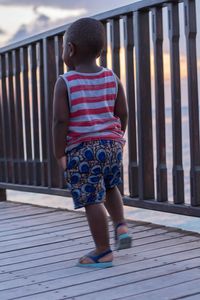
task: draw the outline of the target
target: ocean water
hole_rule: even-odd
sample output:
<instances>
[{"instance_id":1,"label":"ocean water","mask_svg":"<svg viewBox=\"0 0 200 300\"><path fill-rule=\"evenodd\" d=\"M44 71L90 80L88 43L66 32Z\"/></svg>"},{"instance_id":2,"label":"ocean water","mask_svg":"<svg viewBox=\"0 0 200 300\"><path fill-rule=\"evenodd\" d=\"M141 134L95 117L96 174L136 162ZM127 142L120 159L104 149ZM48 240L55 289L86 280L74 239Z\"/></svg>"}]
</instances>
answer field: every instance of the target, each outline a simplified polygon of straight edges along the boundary
<instances>
[{"instance_id":1,"label":"ocean water","mask_svg":"<svg viewBox=\"0 0 200 300\"><path fill-rule=\"evenodd\" d=\"M184 174L185 203L190 203L190 179L189 175L190 169L190 158L189 135L189 126L188 107L182 107L182 154ZM166 159L168 179L168 197L169 201L173 201L172 175L173 159L173 155L172 132L172 115L171 108L166 108L165 113L166 138ZM124 191L126 195L129 195L128 182L128 144L127 142L124 151ZM155 114L154 110L152 114L153 118L153 138L154 160L154 176L155 188L156 186L156 141ZM155 190L156 192L156 187Z\"/></svg>"}]
</instances>

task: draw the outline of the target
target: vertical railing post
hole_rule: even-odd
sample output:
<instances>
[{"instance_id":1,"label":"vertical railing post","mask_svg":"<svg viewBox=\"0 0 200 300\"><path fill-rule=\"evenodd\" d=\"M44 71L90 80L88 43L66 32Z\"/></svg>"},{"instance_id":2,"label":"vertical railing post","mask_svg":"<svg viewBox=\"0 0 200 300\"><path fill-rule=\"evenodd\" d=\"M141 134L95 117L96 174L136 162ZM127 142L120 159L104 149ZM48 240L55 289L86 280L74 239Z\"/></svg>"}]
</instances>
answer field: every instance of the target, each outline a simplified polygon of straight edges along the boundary
<instances>
[{"instance_id":1,"label":"vertical railing post","mask_svg":"<svg viewBox=\"0 0 200 300\"><path fill-rule=\"evenodd\" d=\"M10 146L9 144L10 149L10 153L9 164L12 171L11 170L12 178L12 183L17 183L18 181L18 168L16 160L16 137L15 116L15 111L14 98L13 77L13 56L11 51L7 53L6 58L6 64L7 84L7 91L8 99L7 97L8 103L8 119L10 130L10 134L9 132L10 138Z\"/></svg>"},{"instance_id":2,"label":"vertical railing post","mask_svg":"<svg viewBox=\"0 0 200 300\"><path fill-rule=\"evenodd\" d=\"M59 35L54 37L55 49L55 53L56 71L56 79L59 75L63 74L64 70L64 66L62 58L62 49L63 39L62 35ZM62 188L65 184L64 180L64 176L63 176L62 172L59 172L59 188Z\"/></svg>"},{"instance_id":3,"label":"vertical railing post","mask_svg":"<svg viewBox=\"0 0 200 300\"><path fill-rule=\"evenodd\" d=\"M44 98L45 100L44 91L44 72L43 51L43 44L41 40L38 46L38 63L39 73L38 71L40 85L39 83L39 100L40 114L40 118L41 142L41 160L42 158L41 167L41 184L46 187L48 186L47 161L47 143L46 122L46 118L45 105Z\"/></svg>"},{"instance_id":4,"label":"vertical railing post","mask_svg":"<svg viewBox=\"0 0 200 300\"><path fill-rule=\"evenodd\" d=\"M153 33L154 57L155 81L155 100L156 108L155 106L156 112L156 131L157 165L156 171L157 185L157 201L167 201L168 196L167 187L167 179L166 156L166 147L165 140L166 136L165 131L165 114L164 91L164 83L163 60L163 28L162 9L161 7L152 9L152 17L153 25L152 23Z\"/></svg>"},{"instance_id":5,"label":"vertical railing post","mask_svg":"<svg viewBox=\"0 0 200 300\"><path fill-rule=\"evenodd\" d=\"M18 183L23 185L26 181L26 176L24 160L24 144L23 137L22 106L22 97L20 79L20 52L19 48L14 51L13 50L14 62L14 71L15 91L15 125L17 129L16 132L16 141L17 145L16 150L17 161L18 169Z\"/></svg>"},{"instance_id":6,"label":"vertical railing post","mask_svg":"<svg viewBox=\"0 0 200 300\"><path fill-rule=\"evenodd\" d=\"M111 31L111 43L112 61L112 69L119 78L120 78L120 25L119 21L120 22L119 18L115 18L110 21ZM119 189L122 195L124 194L124 185L123 183L119 185ZM123 180L123 164L121 170L121 176Z\"/></svg>"},{"instance_id":7,"label":"vertical railing post","mask_svg":"<svg viewBox=\"0 0 200 300\"><path fill-rule=\"evenodd\" d=\"M182 132L181 109L181 100L180 77L180 65L179 42L179 22L178 3L172 3L168 5L169 27L170 51L171 75L171 84L172 106L172 119L173 151L173 187L174 203L179 204L184 203L184 175L182 163Z\"/></svg>"},{"instance_id":8,"label":"vertical railing post","mask_svg":"<svg viewBox=\"0 0 200 300\"><path fill-rule=\"evenodd\" d=\"M0 83L1 81L0 88L0 126L1 130L0 131L0 141L1 139L0 148L0 181L5 182L7 181L7 176L8 178L7 171L7 162L6 157L7 159L6 152L6 141L5 126L4 117L5 119L4 112L4 101L2 87L3 78L3 74L2 59L3 55L0 55Z\"/></svg>"},{"instance_id":9,"label":"vertical railing post","mask_svg":"<svg viewBox=\"0 0 200 300\"><path fill-rule=\"evenodd\" d=\"M57 35L57 37L56 35L54 39L55 45L56 61L56 77L57 77L62 74L63 74L64 70L64 64L62 59L63 43L63 36L61 35Z\"/></svg>"},{"instance_id":10,"label":"vertical railing post","mask_svg":"<svg viewBox=\"0 0 200 300\"><path fill-rule=\"evenodd\" d=\"M129 114L128 125L128 145L129 149L128 151L129 159L129 163L128 167L129 171L129 191L131 197L138 197L138 172L137 153L137 149L136 126L136 122L135 99L134 73L133 50L134 44L133 21L133 14L128 15L123 17L124 23L124 43L125 51L126 87L126 93L127 97Z\"/></svg>"},{"instance_id":11,"label":"vertical railing post","mask_svg":"<svg viewBox=\"0 0 200 300\"><path fill-rule=\"evenodd\" d=\"M25 134L26 162L26 184L31 185L33 184L33 175L32 154L31 133L30 108L29 87L29 77L28 56L28 47L26 46L22 48L21 49L21 67L22 75L23 91L22 89L23 97L24 116L25 128Z\"/></svg>"},{"instance_id":12,"label":"vertical railing post","mask_svg":"<svg viewBox=\"0 0 200 300\"><path fill-rule=\"evenodd\" d=\"M54 85L56 81L56 72L55 49L54 38L50 37L43 40L43 51L44 73L44 80L45 112L46 118L47 148L47 154L48 176L48 184L49 188L59 187L59 182L60 172L56 161L53 154L52 130L53 105L53 99Z\"/></svg>"},{"instance_id":13,"label":"vertical railing post","mask_svg":"<svg viewBox=\"0 0 200 300\"><path fill-rule=\"evenodd\" d=\"M101 54L100 59L100 65L104 67L108 66L107 65L107 22L104 22L103 24L105 32L105 38L106 36L105 41L104 48Z\"/></svg>"},{"instance_id":14,"label":"vertical railing post","mask_svg":"<svg viewBox=\"0 0 200 300\"><path fill-rule=\"evenodd\" d=\"M141 200L150 199L154 199L154 183L153 160L153 148L152 125L151 91L150 57L149 23L149 11L137 11L134 16L135 39L136 59L136 69L137 91L137 105L138 127L138 139L139 161L139 197Z\"/></svg>"},{"instance_id":15,"label":"vertical railing post","mask_svg":"<svg viewBox=\"0 0 200 300\"><path fill-rule=\"evenodd\" d=\"M1 189L0 187L0 203L2 201L6 201L7 200L6 189Z\"/></svg>"},{"instance_id":16,"label":"vertical railing post","mask_svg":"<svg viewBox=\"0 0 200 300\"><path fill-rule=\"evenodd\" d=\"M1 76L2 76L1 81L1 85L2 105L2 119L4 136L5 146L5 170L6 182L12 182L12 170L10 165L9 160L11 156L10 151L11 140L10 133L10 128L9 115L8 110L9 112L8 105L8 96L6 84L6 55L2 53L1 58Z\"/></svg>"},{"instance_id":17,"label":"vertical railing post","mask_svg":"<svg viewBox=\"0 0 200 300\"><path fill-rule=\"evenodd\" d=\"M35 43L30 46L30 65L31 85L32 106L32 114L33 134L33 138L34 144L33 142L34 156L33 160L34 180L34 186L41 185L41 178L40 161L39 140L39 130L38 109L38 98L37 87L38 83L37 78L37 66L36 47L36 43Z\"/></svg>"},{"instance_id":18,"label":"vertical railing post","mask_svg":"<svg viewBox=\"0 0 200 300\"><path fill-rule=\"evenodd\" d=\"M120 76L120 29L119 18L115 18L110 21L111 31L111 42L112 60L112 69L119 78Z\"/></svg>"},{"instance_id":19,"label":"vertical railing post","mask_svg":"<svg viewBox=\"0 0 200 300\"><path fill-rule=\"evenodd\" d=\"M198 91L197 64L196 41L197 30L196 25L196 15L195 0L184 0L185 16L185 30L187 50L187 61L188 83L188 96L189 116L190 138L190 151L191 167L190 171L191 193L191 205L194 206L200 205L200 154L199 131L199 114Z\"/></svg>"}]
</instances>

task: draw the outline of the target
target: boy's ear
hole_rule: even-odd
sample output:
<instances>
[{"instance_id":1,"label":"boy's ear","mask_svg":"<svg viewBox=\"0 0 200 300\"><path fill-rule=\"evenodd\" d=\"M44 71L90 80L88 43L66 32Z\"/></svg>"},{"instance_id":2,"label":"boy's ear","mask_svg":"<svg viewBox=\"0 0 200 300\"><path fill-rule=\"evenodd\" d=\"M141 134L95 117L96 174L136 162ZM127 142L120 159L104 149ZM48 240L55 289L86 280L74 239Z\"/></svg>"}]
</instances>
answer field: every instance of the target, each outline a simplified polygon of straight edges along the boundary
<instances>
[{"instance_id":1,"label":"boy's ear","mask_svg":"<svg viewBox=\"0 0 200 300\"><path fill-rule=\"evenodd\" d=\"M73 43L69 42L68 41L69 51L69 55L70 57L74 56L75 52L75 45Z\"/></svg>"}]
</instances>

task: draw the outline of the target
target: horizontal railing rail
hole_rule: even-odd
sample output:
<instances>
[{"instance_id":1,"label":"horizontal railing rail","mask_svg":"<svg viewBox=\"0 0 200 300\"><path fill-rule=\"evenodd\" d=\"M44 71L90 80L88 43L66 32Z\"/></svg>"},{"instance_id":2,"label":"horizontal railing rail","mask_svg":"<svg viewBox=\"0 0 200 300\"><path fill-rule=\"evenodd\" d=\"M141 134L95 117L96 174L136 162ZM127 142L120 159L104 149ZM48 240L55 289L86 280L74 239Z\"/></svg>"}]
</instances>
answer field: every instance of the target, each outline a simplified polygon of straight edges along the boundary
<instances>
[{"instance_id":1,"label":"horizontal railing rail","mask_svg":"<svg viewBox=\"0 0 200 300\"><path fill-rule=\"evenodd\" d=\"M125 84L126 92L129 108L128 141L128 168L124 165L128 175L124 174L124 182L129 182L128 191L121 186L121 190L124 195L124 203L128 205L195 216L200 216L200 159L199 126L198 79L196 40L197 31L196 20L196 0L147 0L138 2L94 16L104 24L107 36L107 42L105 48L100 57L100 65L111 67ZM63 34L69 24L37 35L16 43L7 46L0 49L0 168L0 199L6 199L5 189L13 189L62 195L70 195L65 189L64 180L53 155L52 146L52 108L53 90L56 78L66 70L61 58ZM185 31L188 94L190 154L190 201L185 201L184 172L183 163L181 78L180 69L180 25ZM169 185L166 153L168 148L166 141L166 118L165 114L166 100L165 91L163 37L164 27L163 14L165 9L168 15L168 36L170 64L172 127L172 180L173 192L172 197L168 197ZM184 22L181 22L179 15L180 6L184 7ZM153 115L153 102L155 102L155 119Z\"/></svg>"}]
</instances>

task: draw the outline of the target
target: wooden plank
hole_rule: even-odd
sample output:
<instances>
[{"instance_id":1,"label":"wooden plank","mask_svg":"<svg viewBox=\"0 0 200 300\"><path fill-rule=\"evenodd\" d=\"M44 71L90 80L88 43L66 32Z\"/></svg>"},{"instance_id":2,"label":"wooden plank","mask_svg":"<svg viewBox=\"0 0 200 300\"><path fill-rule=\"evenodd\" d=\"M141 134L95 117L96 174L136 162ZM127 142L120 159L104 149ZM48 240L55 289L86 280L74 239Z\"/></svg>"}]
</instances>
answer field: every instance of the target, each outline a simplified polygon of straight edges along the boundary
<instances>
[{"instance_id":1,"label":"wooden plank","mask_svg":"<svg viewBox=\"0 0 200 300\"><path fill-rule=\"evenodd\" d=\"M17 244L11 245L5 245L1 251L0 249L0 253L4 253L8 251L17 251L21 249L29 248L34 247L38 247L47 244L57 243L61 243L67 241L70 243L77 243L76 240L74 239L78 239L80 240L78 243L83 243L83 242L87 243L87 242L92 240L91 235L86 233L87 234L74 234L72 240L69 239L69 236L61 236L47 237L45 238L27 242L26 243L15 245ZM141 234L139 239L135 239L137 238L135 237L134 245L142 245L146 244L147 245L150 243L159 241L164 240L168 240L172 238L175 238L180 236L181 235L175 232L165 233L163 233L163 232L158 235L155 234L157 233L150 233L145 236L142 239Z\"/></svg>"},{"instance_id":2,"label":"wooden plank","mask_svg":"<svg viewBox=\"0 0 200 300\"><path fill-rule=\"evenodd\" d=\"M195 279L197 280L194 280L178 284L174 286L174 285L164 288L160 291L150 292L143 294L142 293L134 297L132 296L128 298L123 298L127 300L129 299L132 300L136 299L145 300L155 300L157 296L159 299L163 294L167 295L168 299L183 299L181 298L192 300L192 299L196 299L198 300L200 297L200 287L199 289L200 283L200 279ZM193 294L197 294L193 296L192 297Z\"/></svg>"},{"instance_id":3,"label":"wooden plank","mask_svg":"<svg viewBox=\"0 0 200 300\"><path fill-rule=\"evenodd\" d=\"M157 188L157 200L162 202L167 201L168 197L167 184L167 178L166 155L166 147L165 140L166 136L165 129L165 114L164 91L164 83L163 60L163 26L162 7L157 7L152 10L153 45L154 45L154 59L155 81L155 93L156 115L156 142L157 164L156 170Z\"/></svg>"},{"instance_id":4,"label":"wooden plank","mask_svg":"<svg viewBox=\"0 0 200 300\"><path fill-rule=\"evenodd\" d=\"M93 241L87 225L85 216L76 212L60 211L53 209L46 213L48 209L29 206L31 214L45 212L44 216L18 217L7 232L0 231L1 248L0 255L1 262L0 271L0 299L20 298L44 300L48 298L59 299L74 297L78 299L103 299L128 298L147 294L151 296L152 286L157 296L168 287L179 286L183 281L192 282L200 277L199 269L200 259L200 235L165 227L141 222L130 222L129 226L131 235L133 235L133 248L115 253L114 267L110 269L98 270L75 268L78 258L93 248ZM10 213L7 205L5 217L9 216L20 216L24 211L25 215L29 210L27 205L11 206ZM9 229L9 219L0 229ZM14 231L11 231L13 225L26 226L26 221L28 228L13 227ZM109 230L113 231L112 225L109 221ZM114 242L112 235L111 242L112 247ZM176 289L177 296L180 290Z\"/></svg>"},{"instance_id":5,"label":"wooden plank","mask_svg":"<svg viewBox=\"0 0 200 300\"><path fill-rule=\"evenodd\" d=\"M179 41L179 35L180 37L179 28L179 20L178 3L173 3L168 5L169 27L170 53L171 79L171 87L172 109L172 122L173 154L173 196L175 204L179 204L184 203L184 175L182 163L182 132L181 109L181 98L180 75L180 64Z\"/></svg>"},{"instance_id":6,"label":"wooden plank","mask_svg":"<svg viewBox=\"0 0 200 300\"><path fill-rule=\"evenodd\" d=\"M1 211L3 209L10 209L12 207L16 207L21 206L21 203L13 202L7 201L9 202L0 203L0 207Z\"/></svg>"},{"instance_id":7,"label":"wooden plank","mask_svg":"<svg viewBox=\"0 0 200 300\"><path fill-rule=\"evenodd\" d=\"M7 223L2 225L1 230L1 236L3 235L16 234L21 232L25 232L31 230L44 228L48 228L62 225L71 223L77 223L85 219L83 218L73 218L75 217L69 215L69 217L68 221L65 221L66 216L62 217L60 214L61 220L60 222L58 219L55 219L54 213L48 214L48 215L43 212L42 217L39 215L37 216L40 216L40 220L39 218L35 218L35 216L33 213L33 217L29 217L29 221L22 222L19 224L16 222L19 220L15 220L16 226L10 227ZM27 222L27 227L26 225Z\"/></svg>"},{"instance_id":8,"label":"wooden plank","mask_svg":"<svg viewBox=\"0 0 200 300\"><path fill-rule=\"evenodd\" d=\"M68 232L68 231L72 231L69 233L76 232L81 232L87 230L88 230L88 225L85 219L84 221L80 221L73 226L72 227L69 223L68 226L66 224L62 225L60 225L54 228L55 227L44 229L40 229L36 228L35 231L32 227L28 232L15 233L11 235L3 235L5 236L0 235L1 239L0 243L5 242L5 241L12 242L19 241L23 239L24 240L35 237L38 237L42 235L48 234L48 236L51 234L55 234L55 235L59 234L64 234Z\"/></svg>"},{"instance_id":9,"label":"wooden plank","mask_svg":"<svg viewBox=\"0 0 200 300\"><path fill-rule=\"evenodd\" d=\"M198 293L196 293L193 295L189 294L191 295L185 296L185 293L184 295L184 299L187 300L199 300L200 296L200 293L196 292ZM189 288L190 290L190 287Z\"/></svg>"},{"instance_id":10,"label":"wooden plank","mask_svg":"<svg viewBox=\"0 0 200 300\"><path fill-rule=\"evenodd\" d=\"M41 215L42 213L42 215L46 213L48 213L48 214L52 212L50 210L45 212L42 209L41 212L37 211L33 212L34 211L30 211L29 213L23 211L16 216L14 215L16 214L5 217L2 217L1 220L2 221L6 220L7 221L9 220L10 223L12 219L12 221L15 221L15 218L17 222L20 222L20 218L24 219L22 218L26 217L24 218L29 218L36 215Z\"/></svg>"},{"instance_id":11,"label":"wooden plank","mask_svg":"<svg viewBox=\"0 0 200 300\"><path fill-rule=\"evenodd\" d=\"M8 278L12 278L14 276L18 276L16 277L23 276L28 276L36 274L47 273L57 270L63 269L63 267L66 269L68 265L68 270L67 274L70 272L71 268L75 270L74 265L70 264L72 263L75 264L77 259L71 261L71 258L69 262L68 263L65 259L65 263L61 262L53 263L49 265L41 265L37 267L31 268L31 272L30 274L30 269L23 269L12 272L12 277L7 276ZM144 261L143 266L139 265L141 264L139 260L134 266L132 265L131 267L130 263L132 263L136 260L131 260L127 262L126 260L125 265L124 267L124 264L123 259L119 259L117 263L118 266L121 266L121 270L125 271L125 266L128 267L127 273L128 272L129 272L136 268L136 270L140 270L142 266L142 268L146 269L147 265L146 265ZM5 275L9 273L3 273L5 274L1 274L1 279L5 278ZM162 264L159 264L157 261L156 266L161 266L162 268ZM154 262L151 263L154 263L154 265L156 260L154 258ZM82 245L79 245L79 247L82 247ZM85 249L84 252L86 251ZM138 268L137 266L138 264Z\"/></svg>"},{"instance_id":12,"label":"wooden plank","mask_svg":"<svg viewBox=\"0 0 200 300\"><path fill-rule=\"evenodd\" d=\"M191 196L191 206L200 206L200 153L199 130L199 112L198 89L197 64L196 41L197 30L196 26L196 12L195 1L189 0L184 1L185 15L185 30L187 50L187 63L188 95L189 118L190 138L190 154L191 168L190 172Z\"/></svg>"},{"instance_id":13,"label":"wooden plank","mask_svg":"<svg viewBox=\"0 0 200 300\"><path fill-rule=\"evenodd\" d=\"M45 208L35 207L34 206L32 207L29 205L22 205L24 206L20 205L22 206L10 207L10 209L6 211L0 211L0 216L6 217L7 216L11 216L9 215L16 217L14 216L18 217L18 211L19 213L19 214L24 212L25 215L26 211L35 212L43 211L46 210L51 211L56 209L48 208L49 207Z\"/></svg>"},{"instance_id":14,"label":"wooden plank","mask_svg":"<svg viewBox=\"0 0 200 300\"><path fill-rule=\"evenodd\" d=\"M175 266L171 264L164 266L152 268L148 273L146 270L140 270L133 272L134 267L132 264L132 272L127 273L123 266L117 266L115 271L111 270L107 273L102 270L99 272L93 272L88 270L87 277L85 273L78 274L78 270L76 276L71 276L64 270L59 270L50 274L47 280L47 274L45 274L34 276L30 276L22 281L22 279L17 279L13 282L5 282L3 288L1 289L1 293L9 288L16 289L12 292L18 292L22 286L26 288L31 287L31 289L35 287L35 292L38 292L38 289L44 291L44 285L49 285L51 281L54 285L60 278L60 282L65 280L65 287L70 287L90 282L94 282L100 280L103 289L105 283L108 278L116 282L120 280L120 276L122 276L122 282L118 284L124 283L126 278L128 277L128 283L133 277L138 279L136 281L140 281L160 276L167 276L165 275L181 272L188 268L193 269L198 266L199 260L195 261L193 258L191 265L189 261L184 261L179 263ZM21 296L25 294L21 291ZM38 283L41 283L39 288ZM92 290L90 288L88 291ZM13 291L8 291L8 293ZM79 269L75 268L73 269Z\"/></svg>"},{"instance_id":15,"label":"wooden plank","mask_svg":"<svg viewBox=\"0 0 200 300\"><path fill-rule=\"evenodd\" d=\"M72 224L80 221L83 220L83 217L76 216L70 216L70 212L69 214L66 221L66 215L63 215L59 214L59 221L55 216L55 214L47 215L43 216L39 221L36 221L32 219L31 222L27 222L27 221L22 224L14 224L14 226L8 226L8 224L3 224L6 226L2 226L0 229L0 235L4 234L9 235L10 233L12 234L20 232L25 232L30 230L34 230L36 228L41 228L39 229L45 228L49 228L62 225L64 224L68 224L68 223Z\"/></svg>"},{"instance_id":16,"label":"wooden plank","mask_svg":"<svg viewBox=\"0 0 200 300\"><path fill-rule=\"evenodd\" d=\"M151 89L150 66L150 52L149 29L149 13L146 11L137 11L134 16L135 39L136 63L136 71L137 93L137 106L138 128L138 143L139 165L139 199L142 200L150 199L154 199L154 183L153 160L153 149L152 126L152 119L151 96Z\"/></svg>"},{"instance_id":17,"label":"wooden plank","mask_svg":"<svg viewBox=\"0 0 200 300\"><path fill-rule=\"evenodd\" d=\"M135 92L134 81L135 83L134 73L133 50L134 43L133 20L133 15L131 14L123 17L124 25L124 44L125 48L126 82L126 93L128 104L129 113L128 126L128 144L129 166L128 164L129 172L129 189L130 197L138 197L138 173L137 150L137 142L136 127L136 123Z\"/></svg>"},{"instance_id":18,"label":"wooden plank","mask_svg":"<svg viewBox=\"0 0 200 300\"><path fill-rule=\"evenodd\" d=\"M6 219L3 221L1 221L2 226L6 226L7 229L8 227L9 223L12 226L18 225L23 226L27 224L27 226L32 224L33 221L35 221L37 225L38 223L38 219L40 219L41 221L41 216L43 221L45 217L50 218L51 216L55 216L56 218L56 211L57 210L48 208L44 210L43 210L38 214L31 216L31 219L30 216L23 216L23 218L19 219L19 218L15 220L13 218L12 220L12 224L11 221ZM41 215L39 214L42 214L42 217Z\"/></svg>"},{"instance_id":19,"label":"wooden plank","mask_svg":"<svg viewBox=\"0 0 200 300\"><path fill-rule=\"evenodd\" d=\"M167 247L171 247L171 246L184 244L199 240L197 237L188 236L178 237L173 237L166 235L165 239L161 236L160 235L161 240L157 239L157 241L156 242L152 241L151 243L148 243L148 238L145 238L146 243L145 245L145 242L141 243L141 239L139 240L140 244L138 242L137 246L134 240L134 253L143 252L147 252L151 250L157 249L161 249ZM35 254L40 253L40 255L45 255L45 256L52 251L56 250L56 251L61 249L64 248L66 252L69 241L62 241L64 242L57 243L53 243L45 245L46 244L36 247L38 248L32 247L34 248L27 248L15 251L0 253L0 259L6 258L10 258L14 257L16 258L21 256ZM93 245L92 239L90 242L86 241L85 241L85 245L87 245L87 247L92 247ZM80 244L77 240L77 245L82 246L84 243ZM71 249L72 245L68 250L70 252L74 252ZM76 247L75 243L73 243L73 247L77 248ZM114 241L111 240L112 245Z\"/></svg>"},{"instance_id":20,"label":"wooden plank","mask_svg":"<svg viewBox=\"0 0 200 300\"><path fill-rule=\"evenodd\" d=\"M66 220L66 215L62 215L62 214L59 215L60 221L58 221L58 217L56 216L56 212L54 212L50 214L46 213L41 216L43 217L39 216L28 218L22 222L18 223L16 220L13 224L13 221L10 225L10 222L3 223L1 228L2 228L1 232L5 232L5 233L10 231L11 232L14 230L20 230L24 228L33 228L39 226L46 226L43 224L49 224L47 225L52 226L58 223ZM69 222L74 220L74 216L70 216L70 213L68 217Z\"/></svg>"},{"instance_id":21,"label":"wooden plank","mask_svg":"<svg viewBox=\"0 0 200 300\"><path fill-rule=\"evenodd\" d=\"M60 234L64 234L68 232L66 231L77 232L88 231L88 226L86 220L82 219L78 219L76 223L75 220L71 220L71 224L57 225L59 226L49 228L49 227L42 229L34 228L30 228L30 230L29 231L21 232L18 233L14 232L12 236L12 234L5 236L7 235L1 235L1 242L9 241L10 242L14 244L16 244L16 240L21 240L18 242L23 242L22 239L27 242L27 238L35 237L34 238L34 239L38 237L38 240L42 234L48 234L48 238L53 232L57 237L59 233ZM136 239L141 239L141 236L137 236L137 232L132 233L130 230L130 235L134 234L134 242L138 240ZM113 233L113 231L113 229L111 225L110 227L110 232ZM148 235L144 235L144 239L145 238L150 235L146 234ZM151 237L153 233L151 231ZM111 237L115 235L113 234ZM2 259L2 255L0 255L1 257ZM143 232L146 233L146 232L147 231ZM19 256L19 251L18 254Z\"/></svg>"},{"instance_id":22,"label":"wooden plank","mask_svg":"<svg viewBox=\"0 0 200 300\"><path fill-rule=\"evenodd\" d=\"M35 258L51 256L59 253L59 252L64 253L74 252L77 246L79 251L83 245L87 246L82 249L90 249L94 246L91 237L87 237L87 238L81 241L74 241L72 246L72 242L68 240L58 243L49 243L46 245L40 245L36 247L30 248L18 249L17 252L13 251L8 253L6 252L1 253L0 256L1 260L8 259L8 260L13 258L17 260L22 261L31 259ZM168 244L172 246L177 244L178 245L185 243L190 243L196 241L194 237L186 238L181 240L176 238L169 237L163 242L158 241L158 246L155 245L155 242L149 243L147 249L146 244L140 245L134 245L134 254L143 252L147 252L148 247L149 251L159 249L165 248ZM114 242L111 238L111 246L113 246ZM129 254L132 255L131 250ZM70 249L73 248L74 250Z\"/></svg>"},{"instance_id":23,"label":"wooden plank","mask_svg":"<svg viewBox=\"0 0 200 300\"><path fill-rule=\"evenodd\" d=\"M28 285L22 291L21 287L1 292L2 296L6 294L10 297L21 297L25 296L29 299L33 299L37 294L37 299L48 299L50 296L54 299L60 299L72 297L76 297L78 299L103 299L101 298L110 299L117 299L132 295L137 295L144 292L153 290L157 285L159 289L172 286L184 282L199 279L200 282L199 268L192 268L194 269L181 271L177 273L173 273L153 278L150 278L143 281L138 278L137 273L128 274L119 276L109 277L109 280L103 279L94 280L96 274L100 272L87 273L85 277L87 281L86 283L78 282L78 276L72 276L67 280L63 278L52 280L38 284ZM93 284L87 280L93 278ZM145 277L148 277L148 272L145 272ZM67 286L70 281L73 283L71 285ZM106 273L105 269L103 273Z\"/></svg>"},{"instance_id":24,"label":"wooden plank","mask_svg":"<svg viewBox=\"0 0 200 300\"><path fill-rule=\"evenodd\" d=\"M1 268L6 271L7 266L19 264L19 265L26 262L30 262L34 261L62 255L78 252L81 250L89 250L94 245L86 243L85 242L85 246L79 245L72 245L73 250L69 247L64 247L49 250L37 253L33 252L34 253L26 253L26 255L22 255L13 257L3 257L1 254ZM178 245L178 247L175 245L170 247L166 247L166 249L156 249L146 252L141 252L136 248L134 252L129 250L126 251L125 254L118 254L116 259L122 259L123 262L123 257L129 255L130 257L130 261L134 260L135 261L145 259L145 260L155 258L159 260L162 256L173 255L177 253L181 256L183 251L184 252L193 250L197 249L197 254L200 248L200 241L193 241L195 242L186 243L186 246L183 244ZM72 232L76 232L79 228L75 228ZM66 258L67 261L67 255Z\"/></svg>"},{"instance_id":25,"label":"wooden plank","mask_svg":"<svg viewBox=\"0 0 200 300\"><path fill-rule=\"evenodd\" d=\"M188 243L184 249L184 245L180 245L179 247L172 247L166 250L166 252L164 251L164 254L162 253L163 251L160 251L160 249L155 249L152 253L152 250L150 254L147 253L147 256L145 255L147 258L149 254L150 256L151 257L155 257L159 256L159 254L163 255L165 254L172 253L172 252L175 253L179 251L184 251L188 249L193 249L196 247L200 247L200 242L198 241L196 241L192 243ZM71 235L72 233L74 238L75 237L75 233L83 232L82 231L87 233L88 231L88 226L85 226L85 228L81 229L81 231L79 227L75 226L64 230L63 231L59 231L59 235L58 233L54 233L56 237L60 235L64 236L66 234L68 235L69 239L71 239ZM40 239L39 232L37 237L33 234L31 238L31 241L38 240ZM29 238L28 236L28 238L18 239L20 243L26 243ZM48 235L44 234L43 233L43 238L45 241L45 237L48 236L54 236L50 230ZM129 252L130 255L132 252L132 250L126 251L126 256ZM2 240L1 245L3 247L5 243ZM14 241L10 240L8 240L12 243ZM5 244L7 245L10 243L8 242ZM3 259L1 264L2 266L3 264ZM14 244L16 247L17 248L17 244ZM69 231L69 235L68 233Z\"/></svg>"}]
</instances>

